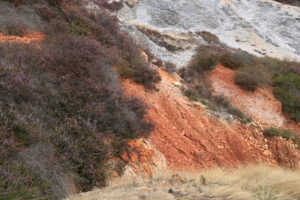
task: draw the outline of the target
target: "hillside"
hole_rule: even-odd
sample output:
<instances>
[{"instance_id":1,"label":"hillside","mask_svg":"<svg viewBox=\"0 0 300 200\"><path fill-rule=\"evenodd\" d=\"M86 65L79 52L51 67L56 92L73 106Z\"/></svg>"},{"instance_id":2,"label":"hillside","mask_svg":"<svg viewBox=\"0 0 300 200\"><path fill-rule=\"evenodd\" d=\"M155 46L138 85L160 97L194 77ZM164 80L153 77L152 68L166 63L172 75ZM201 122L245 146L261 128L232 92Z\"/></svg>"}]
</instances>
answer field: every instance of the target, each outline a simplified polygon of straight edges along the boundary
<instances>
[{"instance_id":1,"label":"hillside","mask_svg":"<svg viewBox=\"0 0 300 200\"><path fill-rule=\"evenodd\" d=\"M294 1L283 4L268 0L221 0L217 1L197 0L188 1L126 0L122 1L96 0L4 0L0 5L0 199L56 199L86 200L93 199L293 199L300 199L300 52L299 29L300 9Z\"/></svg>"}]
</instances>

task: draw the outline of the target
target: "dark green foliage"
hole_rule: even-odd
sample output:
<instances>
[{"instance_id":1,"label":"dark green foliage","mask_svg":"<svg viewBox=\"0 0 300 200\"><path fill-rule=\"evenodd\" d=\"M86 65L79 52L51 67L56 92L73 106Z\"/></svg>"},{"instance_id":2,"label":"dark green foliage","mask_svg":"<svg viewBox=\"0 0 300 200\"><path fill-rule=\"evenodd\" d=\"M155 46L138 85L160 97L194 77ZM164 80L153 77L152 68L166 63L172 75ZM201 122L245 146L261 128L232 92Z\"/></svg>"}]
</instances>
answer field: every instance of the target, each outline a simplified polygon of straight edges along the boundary
<instances>
[{"instance_id":1,"label":"dark green foliage","mask_svg":"<svg viewBox=\"0 0 300 200\"><path fill-rule=\"evenodd\" d=\"M298 149L300 146L300 136L297 134L289 130L285 129L279 129L274 127L270 127L263 130L264 135L268 137L272 137L279 136L284 138L288 140L292 140L294 143L298 145Z\"/></svg>"},{"instance_id":2,"label":"dark green foliage","mask_svg":"<svg viewBox=\"0 0 300 200\"><path fill-rule=\"evenodd\" d=\"M274 0L280 2L280 3L289 4L295 6L300 6L300 0Z\"/></svg>"},{"instance_id":3,"label":"dark green foliage","mask_svg":"<svg viewBox=\"0 0 300 200\"><path fill-rule=\"evenodd\" d=\"M219 59L221 64L228 68L233 69L234 69L234 70L245 66L245 62L243 60L241 56L241 54L237 53L232 53L228 52L226 53L222 55L221 55Z\"/></svg>"},{"instance_id":4,"label":"dark green foliage","mask_svg":"<svg viewBox=\"0 0 300 200\"><path fill-rule=\"evenodd\" d=\"M235 83L245 90L252 91L252 92L258 87L262 86L266 86L270 84L271 83L271 79L268 75L268 74L258 67L254 66L250 67L246 67L240 68L236 71L236 74L234 78Z\"/></svg>"},{"instance_id":5,"label":"dark green foliage","mask_svg":"<svg viewBox=\"0 0 300 200\"><path fill-rule=\"evenodd\" d=\"M277 99L278 98L282 103L282 108L285 113L289 114L289 116L293 119L297 121L300 121L300 75L296 74L292 72L276 75L274 77L274 93Z\"/></svg>"},{"instance_id":6,"label":"dark green foliage","mask_svg":"<svg viewBox=\"0 0 300 200\"><path fill-rule=\"evenodd\" d=\"M264 135L269 137L280 136L286 139L290 139L292 134L293 133L288 130L281 130L277 128L273 127L271 127L269 128L264 129L263 134L264 132Z\"/></svg>"},{"instance_id":7,"label":"dark green foliage","mask_svg":"<svg viewBox=\"0 0 300 200\"><path fill-rule=\"evenodd\" d=\"M193 79L197 79L200 77L204 76L205 72L213 69L217 63L218 59L218 54L220 50L218 47L210 46L200 46L196 51L196 53L189 63L187 67L183 68L180 69L179 73L182 78L188 81L192 80Z\"/></svg>"},{"instance_id":8,"label":"dark green foliage","mask_svg":"<svg viewBox=\"0 0 300 200\"><path fill-rule=\"evenodd\" d=\"M197 51L197 53L194 58L189 64L189 69L190 69L199 74L201 74L205 71L213 69L214 67L217 63L217 55L216 55L212 52L208 51L203 48L199 48Z\"/></svg>"},{"instance_id":9,"label":"dark green foliage","mask_svg":"<svg viewBox=\"0 0 300 200\"><path fill-rule=\"evenodd\" d=\"M26 168L19 163L16 162L12 163L5 163L0 166L0 200L19 199L38 199L45 200L49 198L45 195L49 189L49 185L34 174L30 169Z\"/></svg>"}]
</instances>

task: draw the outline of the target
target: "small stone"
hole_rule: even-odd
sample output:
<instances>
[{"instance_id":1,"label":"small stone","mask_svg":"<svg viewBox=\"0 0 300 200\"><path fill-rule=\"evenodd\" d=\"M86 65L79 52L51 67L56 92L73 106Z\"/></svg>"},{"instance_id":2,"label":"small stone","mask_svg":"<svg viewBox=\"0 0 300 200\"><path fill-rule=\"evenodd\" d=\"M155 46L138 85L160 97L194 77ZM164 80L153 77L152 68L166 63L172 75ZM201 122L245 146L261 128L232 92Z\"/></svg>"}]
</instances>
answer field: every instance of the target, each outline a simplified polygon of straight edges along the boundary
<instances>
[{"instance_id":1,"label":"small stone","mask_svg":"<svg viewBox=\"0 0 300 200\"><path fill-rule=\"evenodd\" d=\"M178 87L183 85L179 82L177 81L176 81L174 82L173 83L174 86L178 86Z\"/></svg>"},{"instance_id":2,"label":"small stone","mask_svg":"<svg viewBox=\"0 0 300 200\"><path fill-rule=\"evenodd\" d=\"M171 188L167 191L170 193L174 193L173 189Z\"/></svg>"}]
</instances>

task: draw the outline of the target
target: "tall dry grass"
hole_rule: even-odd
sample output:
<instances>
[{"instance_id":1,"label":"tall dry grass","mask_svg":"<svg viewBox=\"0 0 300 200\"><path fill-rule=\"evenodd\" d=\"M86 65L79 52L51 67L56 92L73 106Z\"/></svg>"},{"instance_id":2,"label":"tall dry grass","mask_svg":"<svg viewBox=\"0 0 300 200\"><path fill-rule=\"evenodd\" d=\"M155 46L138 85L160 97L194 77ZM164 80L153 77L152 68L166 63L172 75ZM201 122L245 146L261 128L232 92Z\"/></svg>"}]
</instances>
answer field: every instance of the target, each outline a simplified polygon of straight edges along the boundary
<instances>
[{"instance_id":1,"label":"tall dry grass","mask_svg":"<svg viewBox=\"0 0 300 200\"><path fill-rule=\"evenodd\" d=\"M234 169L229 169L219 168L196 172L160 171L150 179L137 177L130 179L126 178L115 180L106 188L78 195L79 196L71 197L67 200L116 200L120 199L135 200L149 199L166 200L172 199L185 200L217 199L239 200L244 200L261 199L265 200L282 199L300 199L300 170L293 171L288 169L270 167L261 165L254 165L252 166L242 167Z\"/></svg>"}]
</instances>

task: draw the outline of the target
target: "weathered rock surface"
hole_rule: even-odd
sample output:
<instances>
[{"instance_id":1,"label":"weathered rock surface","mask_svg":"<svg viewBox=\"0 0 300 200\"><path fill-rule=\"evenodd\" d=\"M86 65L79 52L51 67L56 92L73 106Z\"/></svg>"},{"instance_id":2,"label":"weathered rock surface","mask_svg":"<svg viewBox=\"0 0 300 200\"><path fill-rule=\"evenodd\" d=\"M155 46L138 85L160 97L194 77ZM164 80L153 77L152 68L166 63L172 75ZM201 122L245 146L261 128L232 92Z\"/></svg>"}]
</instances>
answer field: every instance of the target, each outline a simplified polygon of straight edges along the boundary
<instances>
[{"instance_id":1,"label":"weathered rock surface","mask_svg":"<svg viewBox=\"0 0 300 200\"><path fill-rule=\"evenodd\" d=\"M130 3L131 6L126 6L118 12L118 16L127 29L140 44L144 43L150 48L155 55L165 61L171 61L179 67L183 67L193 54L193 50L197 45L207 43L196 33L200 31L208 31L218 36L222 42L231 47L240 48L253 54L258 55L268 55L273 57L286 58L300 60L300 8L282 4L269 0L163 0L140 0L134 3ZM157 32L155 35L148 33L152 31Z\"/></svg>"}]
</instances>

